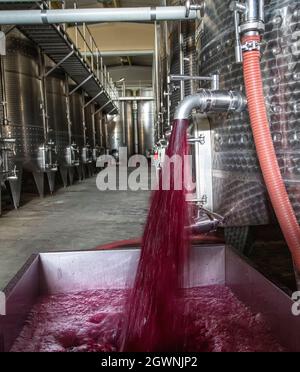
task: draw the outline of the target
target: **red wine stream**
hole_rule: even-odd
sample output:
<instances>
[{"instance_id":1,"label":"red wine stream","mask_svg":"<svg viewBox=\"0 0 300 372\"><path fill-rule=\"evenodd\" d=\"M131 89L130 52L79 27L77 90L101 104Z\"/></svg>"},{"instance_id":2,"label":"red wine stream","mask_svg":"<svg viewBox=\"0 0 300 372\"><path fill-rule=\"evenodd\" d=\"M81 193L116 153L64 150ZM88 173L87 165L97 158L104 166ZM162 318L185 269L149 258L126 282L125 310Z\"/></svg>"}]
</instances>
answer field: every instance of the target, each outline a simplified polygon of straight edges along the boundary
<instances>
[{"instance_id":1,"label":"red wine stream","mask_svg":"<svg viewBox=\"0 0 300 372\"><path fill-rule=\"evenodd\" d=\"M124 321L120 337L120 351L174 351L182 349L182 345L177 344L183 340L181 333L184 328L182 315L184 311L178 300L179 292L183 285L184 276L188 254L188 238L186 229L188 214L186 199L186 191L184 183L184 156L188 154L187 136L188 120L174 121L173 129L166 155L171 159L174 155L181 160L180 165L171 167L170 176L170 190L164 190L161 171L159 183L159 189L153 193L148 218L143 236L141 254L134 285L129 297L125 312ZM178 188L178 178L181 183Z\"/></svg>"}]
</instances>

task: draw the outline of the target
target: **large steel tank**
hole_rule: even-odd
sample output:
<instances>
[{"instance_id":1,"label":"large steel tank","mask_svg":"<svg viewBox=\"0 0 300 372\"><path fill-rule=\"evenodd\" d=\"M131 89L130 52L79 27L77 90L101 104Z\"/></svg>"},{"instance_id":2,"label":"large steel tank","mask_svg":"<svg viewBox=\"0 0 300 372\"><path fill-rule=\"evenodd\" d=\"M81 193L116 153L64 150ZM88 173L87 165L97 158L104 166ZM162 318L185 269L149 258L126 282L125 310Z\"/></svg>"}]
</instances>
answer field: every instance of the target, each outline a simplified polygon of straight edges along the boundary
<instances>
[{"instance_id":1,"label":"large steel tank","mask_svg":"<svg viewBox=\"0 0 300 372\"><path fill-rule=\"evenodd\" d=\"M104 148L105 152L108 150L109 143L108 138L108 126L107 121L108 123L107 115L105 114L102 115L101 126L101 133L102 133L101 137L102 143L101 141L101 146Z\"/></svg>"},{"instance_id":2,"label":"large steel tank","mask_svg":"<svg viewBox=\"0 0 300 372\"><path fill-rule=\"evenodd\" d=\"M84 118L84 112L83 108L84 102L84 98L82 92L78 91L68 96L69 118L71 144L68 149L68 156L71 161L74 165L78 175L79 181L85 176L83 164L85 148L85 141ZM73 90L75 86L69 85L69 91ZM70 167L69 169L70 180L72 177L72 172Z\"/></svg>"},{"instance_id":3,"label":"large steel tank","mask_svg":"<svg viewBox=\"0 0 300 372\"><path fill-rule=\"evenodd\" d=\"M148 155L153 148L155 143L154 118L154 101L139 101L138 104L138 132L139 154L144 155ZM142 97L153 97L153 90L144 88L139 91L138 95Z\"/></svg>"},{"instance_id":4,"label":"large steel tank","mask_svg":"<svg viewBox=\"0 0 300 372\"><path fill-rule=\"evenodd\" d=\"M124 105L124 102L121 102L120 114L114 117L108 116L108 134L109 148L110 152L114 153L117 152L119 153L119 148L125 146L124 139L124 118L122 114L123 110L122 106Z\"/></svg>"},{"instance_id":5,"label":"large steel tank","mask_svg":"<svg viewBox=\"0 0 300 372\"><path fill-rule=\"evenodd\" d=\"M57 71L48 76L46 80L46 89L47 111L47 117L49 137L54 140L57 154L57 159L59 167L66 167L73 166L72 160L68 155L68 150L71 144L71 141L69 129L68 114L66 90L66 79L64 74Z\"/></svg>"},{"instance_id":6,"label":"large steel tank","mask_svg":"<svg viewBox=\"0 0 300 372\"><path fill-rule=\"evenodd\" d=\"M40 75L39 55L38 50L33 43L18 31L16 30L10 32L6 39L7 51L7 55L3 59L3 77L5 85L6 97L7 122L3 129L3 137L16 138L15 152L16 150L16 161L19 169L25 169L31 172L36 172L45 171L42 167L40 156L40 148L45 144L45 137L43 115L43 102Z\"/></svg>"},{"instance_id":7,"label":"large steel tank","mask_svg":"<svg viewBox=\"0 0 300 372\"><path fill-rule=\"evenodd\" d=\"M94 116L95 110L95 105L92 103L87 106L84 110L84 118L85 140L85 147L84 147L82 156L83 158L83 162L89 164L87 163L92 163L94 159L95 145L95 120ZM88 100L87 98L86 101Z\"/></svg>"},{"instance_id":8,"label":"large steel tank","mask_svg":"<svg viewBox=\"0 0 300 372\"><path fill-rule=\"evenodd\" d=\"M79 152L81 153L85 143L84 129L83 122L82 100L82 96L80 92L76 92L70 96L69 99L70 112L71 132L71 139L72 145L76 146L77 147Z\"/></svg>"},{"instance_id":9,"label":"large steel tank","mask_svg":"<svg viewBox=\"0 0 300 372\"><path fill-rule=\"evenodd\" d=\"M295 0L268 0L265 7L266 17L266 31L263 38L262 63L263 80L273 139L282 174L299 221L300 221L300 158L299 154L300 144L300 134L298 126L300 115L299 103L300 99L299 78L299 46L300 2ZM214 136L213 141L213 182L214 206L216 211L225 216L227 225L237 226L263 224L269 223L273 218L272 209L269 202L258 162L249 121L248 112L240 114L220 115L210 115L209 119ZM233 14L229 9L229 1L219 0L206 0L205 12L200 41L201 51L199 58L201 75L207 75L215 73L220 73L220 89L232 89L244 91L242 68L241 64L235 63Z\"/></svg>"}]
</instances>

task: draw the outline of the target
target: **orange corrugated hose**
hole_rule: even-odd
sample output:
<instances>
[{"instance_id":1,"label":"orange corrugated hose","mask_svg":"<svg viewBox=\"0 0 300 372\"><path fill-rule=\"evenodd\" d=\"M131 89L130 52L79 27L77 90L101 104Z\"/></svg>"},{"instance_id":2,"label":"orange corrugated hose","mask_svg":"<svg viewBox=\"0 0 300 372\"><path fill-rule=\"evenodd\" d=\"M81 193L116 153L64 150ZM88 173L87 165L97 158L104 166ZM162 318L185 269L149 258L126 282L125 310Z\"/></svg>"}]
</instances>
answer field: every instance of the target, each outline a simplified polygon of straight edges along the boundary
<instances>
[{"instance_id":1,"label":"orange corrugated hose","mask_svg":"<svg viewBox=\"0 0 300 372\"><path fill-rule=\"evenodd\" d=\"M260 51L256 50L243 52L244 77L247 97L248 101L248 107L256 149L265 183L275 212L285 238L293 257L296 268L300 271L300 228L292 206L281 174L276 155L272 139L264 96L261 70L260 63ZM248 36L243 38L242 43L253 41L260 41L260 36Z\"/></svg>"}]
</instances>

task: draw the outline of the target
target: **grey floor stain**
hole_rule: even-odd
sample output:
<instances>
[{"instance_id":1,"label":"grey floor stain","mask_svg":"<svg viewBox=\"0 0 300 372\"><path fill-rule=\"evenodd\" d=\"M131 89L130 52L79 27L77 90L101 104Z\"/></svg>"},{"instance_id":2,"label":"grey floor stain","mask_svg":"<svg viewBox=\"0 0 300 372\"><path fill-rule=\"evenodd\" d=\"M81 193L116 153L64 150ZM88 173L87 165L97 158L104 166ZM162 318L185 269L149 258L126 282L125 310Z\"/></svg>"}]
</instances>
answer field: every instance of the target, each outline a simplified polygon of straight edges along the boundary
<instances>
[{"instance_id":1,"label":"grey floor stain","mask_svg":"<svg viewBox=\"0 0 300 372\"><path fill-rule=\"evenodd\" d=\"M32 253L49 251L72 250L91 249L101 244L140 236L143 230L143 226L147 215L150 193L149 191L113 191L101 192L96 189L96 178L90 178L80 184L76 184L66 189L61 189L55 194L44 199L35 198L20 209L6 214L0 219L0 289L4 287L26 261Z\"/></svg>"}]
</instances>

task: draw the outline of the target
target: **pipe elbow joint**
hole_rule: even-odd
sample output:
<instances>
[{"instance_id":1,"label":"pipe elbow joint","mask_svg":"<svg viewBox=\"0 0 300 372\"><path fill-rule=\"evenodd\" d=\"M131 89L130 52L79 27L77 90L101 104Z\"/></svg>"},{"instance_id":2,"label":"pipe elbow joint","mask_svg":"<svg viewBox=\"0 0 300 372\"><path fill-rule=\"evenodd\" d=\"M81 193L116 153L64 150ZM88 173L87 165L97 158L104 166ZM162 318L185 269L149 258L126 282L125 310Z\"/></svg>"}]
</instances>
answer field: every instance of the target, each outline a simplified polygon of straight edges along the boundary
<instances>
[{"instance_id":1,"label":"pipe elbow joint","mask_svg":"<svg viewBox=\"0 0 300 372\"><path fill-rule=\"evenodd\" d=\"M189 118L193 110L196 109L203 113L212 112L241 112L245 109L247 105L247 101L245 96L241 92L231 91L222 91L206 90L202 90L201 92L195 95L187 96L184 100L180 102L176 110L175 115L175 120L184 120Z\"/></svg>"}]
</instances>

